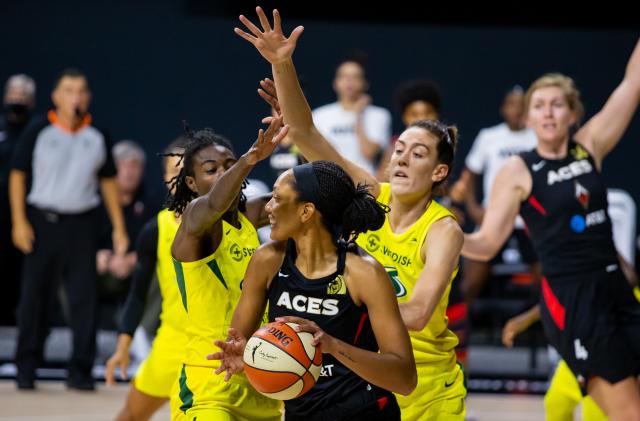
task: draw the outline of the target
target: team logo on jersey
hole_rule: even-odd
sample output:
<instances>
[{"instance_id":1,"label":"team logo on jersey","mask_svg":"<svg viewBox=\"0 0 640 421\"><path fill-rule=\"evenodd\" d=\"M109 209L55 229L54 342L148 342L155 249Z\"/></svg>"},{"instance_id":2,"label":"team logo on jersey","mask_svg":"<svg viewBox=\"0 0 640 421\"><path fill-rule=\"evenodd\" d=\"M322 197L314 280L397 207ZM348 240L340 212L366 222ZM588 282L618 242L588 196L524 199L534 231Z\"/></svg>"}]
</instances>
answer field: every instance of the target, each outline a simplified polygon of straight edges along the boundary
<instances>
[{"instance_id":1,"label":"team logo on jersey","mask_svg":"<svg viewBox=\"0 0 640 421\"><path fill-rule=\"evenodd\" d=\"M558 182L566 181L575 178L584 174L592 173L593 168L590 162L586 159L576 161L570 163L570 164L560 168L557 170L549 170L547 174L547 182L549 186L550 186Z\"/></svg>"},{"instance_id":2,"label":"team logo on jersey","mask_svg":"<svg viewBox=\"0 0 640 421\"><path fill-rule=\"evenodd\" d=\"M256 249L252 248L244 247L242 248L235 243L230 246L229 252L233 260L238 262L242 261L246 257L250 257L254 253Z\"/></svg>"},{"instance_id":3,"label":"team logo on jersey","mask_svg":"<svg viewBox=\"0 0 640 421\"><path fill-rule=\"evenodd\" d=\"M403 297L407 295L407 290L399 278L398 272L396 268L391 266L385 266L385 270L386 270L394 288L397 297Z\"/></svg>"},{"instance_id":4,"label":"team logo on jersey","mask_svg":"<svg viewBox=\"0 0 640 421\"><path fill-rule=\"evenodd\" d=\"M570 150L571 155L577 160L581 160L587 158L589 155L587 151L580 145L576 145L575 147Z\"/></svg>"},{"instance_id":5,"label":"team logo on jersey","mask_svg":"<svg viewBox=\"0 0 640 421\"><path fill-rule=\"evenodd\" d=\"M288 291L283 291L277 301L276 305L280 307L284 307L290 310L294 310L298 312L311 314L332 316L338 314L339 310L338 306L339 302L337 299L325 299L314 297L309 297L299 294L292 297L291 296Z\"/></svg>"},{"instance_id":6,"label":"team logo on jersey","mask_svg":"<svg viewBox=\"0 0 640 421\"><path fill-rule=\"evenodd\" d=\"M570 222L570 226L573 231L577 233L585 232L586 228L604 223L606 220L606 214L605 210L601 209L587 214L586 217L581 215L575 215L571 218Z\"/></svg>"},{"instance_id":7,"label":"team logo on jersey","mask_svg":"<svg viewBox=\"0 0 640 421\"><path fill-rule=\"evenodd\" d=\"M379 249L380 243L380 239L377 235L373 234L371 234L367 236L366 249L369 253L372 253Z\"/></svg>"},{"instance_id":8,"label":"team logo on jersey","mask_svg":"<svg viewBox=\"0 0 640 421\"><path fill-rule=\"evenodd\" d=\"M586 188L576 181L574 181L575 187L575 196L578 201L583 207L584 209L588 209L589 203L590 194L588 190Z\"/></svg>"},{"instance_id":9,"label":"team logo on jersey","mask_svg":"<svg viewBox=\"0 0 640 421\"><path fill-rule=\"evenodd\" d=\"M327 288L327 294L332 295L338 295L336 294L344 295L347 291L346 284L342 275L338 275L337 277L332 280L329 284Z\"/></svg>"},{"instance_id":10,"label":"team logo on jersey","mask_svg":"<svg viewBox=\"0 0 640 421\"><path fill-rule=\"evenodd\" d=\"M546 164L546 160L542 160L538 162L531 165L533 172L537 172L543 168Z\"/></svg>"}]
</instances>

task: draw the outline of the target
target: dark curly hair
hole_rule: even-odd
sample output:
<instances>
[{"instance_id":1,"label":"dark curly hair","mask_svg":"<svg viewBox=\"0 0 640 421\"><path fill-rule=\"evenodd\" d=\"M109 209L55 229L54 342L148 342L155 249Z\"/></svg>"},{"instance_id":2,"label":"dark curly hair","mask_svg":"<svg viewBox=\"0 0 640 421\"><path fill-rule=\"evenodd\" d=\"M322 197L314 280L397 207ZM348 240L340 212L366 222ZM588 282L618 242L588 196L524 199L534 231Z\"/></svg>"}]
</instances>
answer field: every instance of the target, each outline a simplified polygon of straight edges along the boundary
<instances>
[{"instance_id":1,"label":"dark curly hair","mask_svg":"<svg viewBox=\"0 0 640 421\"><path fill-rule=\"evenodd\" d=\"M418 80L411 80L403 83L395 90L394 97L394 102L400 114L403 114L407 107L412 103L416 101L424 101L432 105L436 112L440 114L442 103L442 97L439 88L433 81L420 79Z\"/></svg>"},{"instance_id":2,"label":"dark curly hair","mask_svg":"<svg viewBox=\"0 0 640 421\"><path fill-rule=\"evenodd\" d=\"M187 140L182 153L174 151L167 152L159 155L164 157L173 156L180 156L183 165L178 175L172 179L169 183L170 190L176 189L174 195L167 196L165 205L168 209L177 213L181 214L189 203L197 197L197 193L193 192L188 186L186 182L186 176L194 177L193 164L193 157L201 150L210 146L221 146L228 149L235 155L233 147L229 140L208 128L193 132L185 122L185 135ZM243 192L240 194L239 211L244 211L246 208L246 198ZM246 180L242 185L243 189L246 185Z\"/></svg>"}]
</instances>

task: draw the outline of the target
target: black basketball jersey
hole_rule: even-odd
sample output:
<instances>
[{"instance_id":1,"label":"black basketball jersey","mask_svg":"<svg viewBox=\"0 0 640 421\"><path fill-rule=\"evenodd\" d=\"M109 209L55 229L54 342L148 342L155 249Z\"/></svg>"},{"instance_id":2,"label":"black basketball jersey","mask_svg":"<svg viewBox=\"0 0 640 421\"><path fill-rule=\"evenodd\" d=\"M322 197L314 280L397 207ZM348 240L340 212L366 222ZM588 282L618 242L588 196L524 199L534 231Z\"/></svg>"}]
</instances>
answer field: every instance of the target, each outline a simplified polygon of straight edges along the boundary
<instances>
[{"instance_id":1,"label":"black basketball jersey","mask_svg":"<svg viewBox=\"0 0 640 421\"><path fill-rule=\"evenodd\" d=\"M377 352L379 348L376 342L365 305L358 306L352 300L343 277L347 250L341 247L338 250L337 270L329 276L312 280L305 278L295 266L296 250L294 240L288 240L285 258L279 272L272 281L268 291L269 309L269 322L274 321L276 317L295 316L314 321L322 329L331 336L366 350ZM312 389L304 395L296 399L285 401L285 409L288 414L300 416L310 416L322 409L329 408L342 401L351 393L376 387L362 379L329 354L323 354L322 370L319 379Z\"/></svg>"},{"instance_id":2,"label":"black basketball jersey","mask_svg":"<svg viewBox=\"0 0 640 421\"><path fill-rule=\"evenodd\" d=\"M525 162L533 180L531 193L521 206L520 213L526 224L536 251L542 265L542 271L545 276L554 276L572 274L598 269L617 263L612 234L612 228L607 209L608 205L606 188L592 158L585 148L573 141L569 141L567 156L563 159L553 160L541 157L535 149L520 155Z\"/></svg>"}]
</instances>

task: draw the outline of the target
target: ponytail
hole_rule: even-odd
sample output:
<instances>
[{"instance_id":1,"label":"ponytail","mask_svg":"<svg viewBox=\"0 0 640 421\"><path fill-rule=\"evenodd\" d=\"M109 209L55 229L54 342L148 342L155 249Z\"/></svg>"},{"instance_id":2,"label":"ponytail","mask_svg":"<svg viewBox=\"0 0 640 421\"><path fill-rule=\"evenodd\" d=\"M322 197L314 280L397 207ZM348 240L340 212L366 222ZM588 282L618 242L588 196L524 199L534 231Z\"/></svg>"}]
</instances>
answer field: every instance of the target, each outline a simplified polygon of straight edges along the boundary
<instances>
[{"instance_id":1,"label":"ponytail","mask_svg":"<svg viewBox=\"0 0 640 421\"><path fill-rule=\"evenodd\" d=\"M341 235L344 240L355 241L358 235L367 231L380 229L384 223L386 215L389 209L387 206L377 202L375 198L370 192L370 186L360 183L355 190L351 202L344 210L342 216L342 231Z\"/></svg>"}]
</instances>

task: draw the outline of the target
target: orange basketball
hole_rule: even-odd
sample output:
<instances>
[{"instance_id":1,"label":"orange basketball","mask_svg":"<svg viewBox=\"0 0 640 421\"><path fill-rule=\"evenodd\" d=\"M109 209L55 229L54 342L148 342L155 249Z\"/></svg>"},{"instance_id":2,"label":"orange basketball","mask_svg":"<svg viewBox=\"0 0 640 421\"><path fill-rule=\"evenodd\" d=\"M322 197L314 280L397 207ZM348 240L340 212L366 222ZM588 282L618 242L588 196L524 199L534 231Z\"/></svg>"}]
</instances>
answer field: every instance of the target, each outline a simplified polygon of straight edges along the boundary
<instances>
[{"instance_id":1,"label":"orange basketball","mask_svg":"<svg viewBox=\"0 0 640 421\"><path fill-rule=\"evenodd\" d=\"M322 360L321 350L311 344L313 337L309 332L296 332L294 328L296 324L292 323L272 322L257 330L247 342L243 356L245 372L249 380L256 390L268 397L279 400L288 400L301 396L312 388L320 375Z\"/></svg>"}]
</instances>

